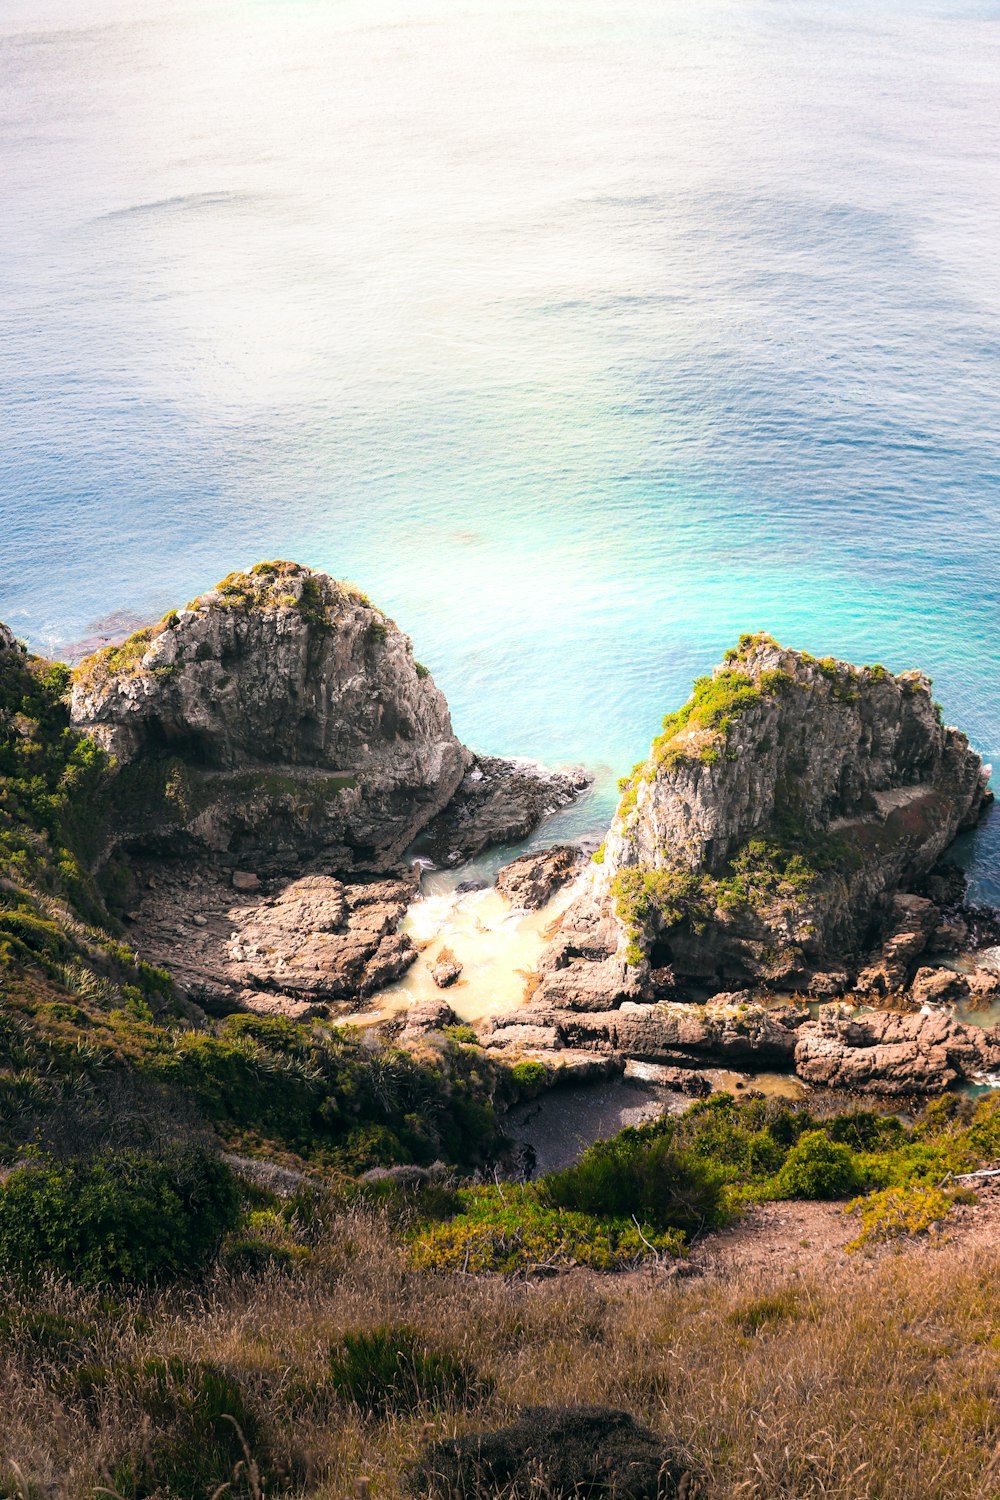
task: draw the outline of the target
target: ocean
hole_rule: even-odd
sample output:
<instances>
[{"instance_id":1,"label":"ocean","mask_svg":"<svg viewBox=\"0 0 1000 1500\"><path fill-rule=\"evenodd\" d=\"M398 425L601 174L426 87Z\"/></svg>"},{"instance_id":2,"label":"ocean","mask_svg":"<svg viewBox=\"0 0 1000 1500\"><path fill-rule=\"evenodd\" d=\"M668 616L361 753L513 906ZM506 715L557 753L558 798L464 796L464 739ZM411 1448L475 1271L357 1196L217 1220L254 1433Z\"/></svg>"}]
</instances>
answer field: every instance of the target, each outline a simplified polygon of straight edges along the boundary
<instances>
[{"instance_id":1,"label":"ocean","mask_svg":"<svg viewBox=\"0 0 1000 1500\"><path fill-rule=\"evenodd\" d=\"M0 615L37 650L62 653L118 611L146 621L260 557L291 557L356 581L400 623L448 696L457 732L476 748L591 766L597 788L559 827L582 834L607 823L618 776L643 754L662 717L745 630L766 629L790 646L930 673L946 714L988 758L1000 756L1000 5L782 0L208 0L4 0L0 24ZM960 844L978 898L1000 901L1000 813Z\"/></svg>"}]
</instances>

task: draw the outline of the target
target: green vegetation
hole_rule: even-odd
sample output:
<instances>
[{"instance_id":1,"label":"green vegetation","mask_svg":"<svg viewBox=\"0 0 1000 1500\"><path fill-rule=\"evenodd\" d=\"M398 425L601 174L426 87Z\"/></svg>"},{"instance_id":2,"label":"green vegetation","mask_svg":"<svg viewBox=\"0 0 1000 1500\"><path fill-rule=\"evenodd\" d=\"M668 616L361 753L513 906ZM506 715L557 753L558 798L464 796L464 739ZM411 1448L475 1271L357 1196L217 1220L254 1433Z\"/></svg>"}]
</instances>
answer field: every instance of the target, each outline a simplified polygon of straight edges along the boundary
<instances>
[{"instance_id":1,"label":"green vegetation","mask_svg":"<svg viewBox=\"0 0 1000 1500\"><path fill-rule=\"evenodd\" d=\"M619 872L612 885L617 913L629 936L627 960L635 965L642 961L647 944L658 933L683 922L700 933L714 916L745 909L759 909L778 901L795 902L818 887L833 872L846 873L856 868L860 854L849 842L810 827L787 810L766 833L748 838L733 852L718 875L696 874L682 867L666 866L652 871L629 866Z\"/></svg>"},{"instance_id":2,"label":"green vegetation","mask_svg":"<svg viewBox=\"0 0 1000 1500\"><path fill-rule=\"evenodd\" d=\"M845 1144L831 1139L822 1129L807 1130L791 1149L776 1180L776 1194L781 1197L811 1199L834 1199L850 1197L861 1185L861 1173L855 1152Z\"/></svg>"},{"instance_id":3,"label":"green vegetation","mask_svg":"<svg viewBox=\"0 0 1000 1500\"><path fill-rule=\"evenodd\" d=\"M515 1064L511 1071L512 1081L520 1093L531 1095L536 1094L544 1087L547 1077L546 1067L539 1061L526 1060Z\"/></svg>"},{"instance_id":4,"label":"green vegetation","mask_svg":"<svg viewBox=\"0 0 1000 1500\"><path fill-rule=\"evenodd\" d=\"M79 1368L74 1381L84 1405L94 1410L105 1404L127 1403L143 1417L143 1441L123 1437L110 1457L108 1477L112 1491L124 1500L143 1500L166 1493L195 1500L218 1490L251 1500L262 1478L282 1489L281 1476L271 1472L258 1421L238 1381L218 1364L172 1356Z\"/></svg>"},{"instance_id":5,"label":"green vegetation","mask_svg":"<svg viewBox=\"0 0 1000 1500\"><path fill-rule=\"evenodd\" d=\"M769 636L742 636L740 650L727 653L725 667L712 676L702 676L694 681L692 695L682 708L665 716L661 733L654 739L649 759L636 763L629 776L621 778L618 784L622 796L616 815L624 824L635 807L640 781L653 781L661 770L670 770L684 762L715 764L725 755L728 734L734 723L766 699L790 690L794 685L794 677L779 668L752 674L735 668L755 645L776 644Z\"/></svg>"},{"instance_id":6,"label":"green vegetation","mask_svg":"<svg viewBox=\"0 0 1000 1500\"><path fill-rule=\"evenodd\" d=\"M0 1267L31 1277L50 1271L70 1276L81 1285L157 1280L198 1273L215 1254L224 1233L236 1226L241 1200L232 1172L218 1158L202 1150L176 1148L159 1159L132 1152L100 1157L88 1162L39 1162L19 1167L0 1186Z\"/></svg>"},{"instance_id":7,"label":"green vegetation","mask_svg":"<svg viewBox=\"0 0 1000 1500\"><path fill-rule=\"evenodd\" d=\"M346 1334L330 1355L330 1384L340 1399L371 1415L410 1411L422 1406L451 1406L474 1403L490 1392L491 1383L472 1368L445 1352L429 1348L413 1328L403 1325L383 1325L366 1332Z\"/></svg>"},{"instance_id":8,"label":"green vegetation","mask_svg":"<svg viewBox=\"0 0 1000 1500\"><path fill-rule=\"evenodd\" d=\"M578 1265L601 1271L613 1271L636 1265L651 1254L677 1255L683 1246L683 1235L677 1230L657 1231L650 1223L640 1227L628 1217L603 1216L568 1210L548 1201L548 1179L538 1185L481 1187L460 1190L457 1196L458 1211L452 1219L424 1226L413 1236L412 1261L418 1269L479 1274L509 1274L535 1267L564 1268Z\"/></svg>"},{"instance_id":9,"label":"green vegetation","mask_svg":"<svg viewBox=\"0 0 1000 1500\"><path fill-rule=\"evenodd\" d=\"M660 1231L676 1230L686 1237L718 1225L724 1220L724 1174L707 1158L680 1144L673 1130L627 1129L608 1141L600 1141L586 1150L577 1164L543 1179L540 1188L542 1200L556 1207L618 1220L638 1220Z\"/></svg>"}]
</instances>

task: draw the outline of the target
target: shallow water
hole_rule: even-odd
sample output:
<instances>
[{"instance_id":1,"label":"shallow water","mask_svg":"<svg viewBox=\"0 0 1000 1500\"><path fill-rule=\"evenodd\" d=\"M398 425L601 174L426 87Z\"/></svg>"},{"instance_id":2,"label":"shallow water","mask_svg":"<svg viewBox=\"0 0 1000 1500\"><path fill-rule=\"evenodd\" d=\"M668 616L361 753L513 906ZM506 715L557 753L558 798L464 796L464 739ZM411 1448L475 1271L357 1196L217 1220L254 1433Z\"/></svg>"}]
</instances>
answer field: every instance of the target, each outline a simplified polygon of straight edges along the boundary
<instances>
[{"instance_id":1,"label":"shallow water","mask_svg":"<svg viewBox=\"0 0 1000 1500\"><path fill-rule=\"evenodd\" d=\"M525 999L525 982L535 967L551 929L565 909L571 894L568 886L537 912L513 911L493 887L459 894L453 887L453 879L443 874L423 876L421 899L411 905L400 927L420 950L417 960L398 982L377 994L366 1017L387 1019L424 1000L446 1001L462 1022L476 1022L492 1014L517 1008ZM464 967L459 980L442 991L430 973L443 947L448 949ZM468 880L468 867L460 873Z\"/></svg>"},{"instance_id":2,"label":"shallow water","mask_svg":"<svg viewBox=\"0 0 1000 1500\"><path fill-rule=\"evenodd\" d=\"M0 15L0 424L0 615L43 650L77 639L114 609L151 617L259 556L293 556L356 580L404 624L450 700L459 734L481 749L587 763L600 773L596 793L561 820L568 831L600 829L614 801L614 778L644 752L661 716L744 629L766 628L791 645L931 672L946 711L988 756L1000 753L1000 565L995 542L1000 472L1000 196L1000 8L989 0L700 0L579 0L210 0L7 0ZM1000 899L1000 817L963 842L979 899Z\"/></svg>"}]
</instances>

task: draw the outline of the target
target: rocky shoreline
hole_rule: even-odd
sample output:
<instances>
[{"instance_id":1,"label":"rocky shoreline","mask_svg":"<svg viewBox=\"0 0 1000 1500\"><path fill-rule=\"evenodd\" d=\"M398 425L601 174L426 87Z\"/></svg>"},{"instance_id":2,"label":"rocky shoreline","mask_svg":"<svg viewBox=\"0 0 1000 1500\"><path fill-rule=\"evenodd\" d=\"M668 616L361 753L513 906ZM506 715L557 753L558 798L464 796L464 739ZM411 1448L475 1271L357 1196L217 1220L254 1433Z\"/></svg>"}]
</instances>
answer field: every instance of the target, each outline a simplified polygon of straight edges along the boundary
<instances>
[{"instance_id":1,"label":"rocky shoreline","mask_svg":"<svg viewBox=\"0 0 1000 1500\"><path fill-rule=\"evenodd\" d=\"M965 906L962 876L941 862L957 832L974 824L991 800L987 769L959 731L944 725L924 676L811 658L759 635L745 637L681 710L668 715L647 759L628 776L605 842L592 859L570 844L518 854L498 875L497 893L513 912L543 911L559 890L570 894L516 1006L477 1023L477 1044L498 1062L541 1062L545 1081L614 1076L634 1062L657 1067L664 1086L697 1094L719 1067L793 1075L809 1086L895 1097L933 1093L1000 1074L1000 1027L979 1027L955 1014L1000 1004L1000 923L994 913ZM185 1001L215 1015L242 1010L297 1019L350 1017L403 977L419 952L403 921L420 892L421 869L457 870L488 847L516 845L590 786L589 773L472 753L454 735L446 702L400 629L357 590L297 564L275 562L233 575L160 623L85 659L73 673L72 722L107 755L107 799L95 820L93 871L141 958L166 970ZM427 1047L456 1016L443 999L390 1024L406 1045ZM441 946L434 984L461 987L464 956ZM2 631L0 650L20 649Z\"/></svg>"}]
</instances>

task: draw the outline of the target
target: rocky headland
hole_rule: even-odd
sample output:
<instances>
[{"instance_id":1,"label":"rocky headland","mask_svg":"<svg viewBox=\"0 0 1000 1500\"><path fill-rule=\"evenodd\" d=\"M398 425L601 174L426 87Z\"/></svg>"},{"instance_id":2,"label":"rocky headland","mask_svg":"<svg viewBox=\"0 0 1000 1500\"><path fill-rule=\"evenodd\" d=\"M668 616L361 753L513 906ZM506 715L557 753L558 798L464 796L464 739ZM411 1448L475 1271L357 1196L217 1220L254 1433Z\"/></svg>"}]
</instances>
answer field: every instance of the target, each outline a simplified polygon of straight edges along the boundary
<instances>
[{"instance_id":1,"label":"rocky headland","mask_svg":"<svg viewBox=\"0 0 1000 1500\"><path fill-rule=\"evenodd\" d=\"M142 957L167 971L184 997L216 1013L240 1008L301 1018L325 1009L348 1010L400 976L417 955L399 924L418 888L414 857L443 866L461 864L495 843L523 840L544 817L580 796L592 779L581 768L557 772L528 760L474 755L453 732L447 703L401 629L354 587L295 563L279 561L232 574L182 608L81 660L70 680L70 723L103 753L99 781L87 795L88 872ZM5 626L0 649L35 670Z\"/></svg>"},{"instance_id":2,"label":"rocky headland","mask_svg":"<svg viewBox=\"0 0 1000 1500\"><path fill-rule=\"evenodd\" d=\"M958 998L982 1009L1000 998L1000 931L992 917L962 908L963 878L936 873L957 832L974 824L989 801L988 770L960 732L944 725L924 676L812 658L756 635L745 638L710 678L700 679L686 707L668 715L648 757L625 779L611 830L543 955L529 1004L493 1019L483 1039L491 1051L543 1057L574 1049L686 1069L720 1066L793 1072L810 1084L891 1094L933 1092L1000 1069L1000 1032L962 1022L937 1007ZM965 951L976 928L979 952Z\"/></svg>"},{"instance_id":3,"label":"rocky headland","mask_svg":"<svg viewBox=\"0 0 1000 1500\"><path fill-rule=\"evenodd\" d=\"M988 772L961 732L945 725L924 676L815 658L748 635L680 709L668 715L648 757L625 780L608 836L591 860L571 844L523 853L499 873L496 891L514 912L544 912L556 892L571 887L518 1007L478 1023L478 1042L498 1062L541 1061L549 1078L605 1075L636 1061L659 1068L667 1085L697 1092L699 1075L719 1067L791 1073L809 1085L896 1095L939 1092L961 1081L1000 1073L1000 1033L956 1016L1000 1001L1000 927L994 914L963 906L964 880L941 857L989 803ZM458 866L492 844L517 842L589 785L588 773L472 754L454 735L446 701L400 629L355 588L293 563L273 562L233 575L162 621L84 659L71 676L71 723L103 756L88 803L89 876L143 959L168 972L181 995L211 1014L243 1010L298 1019L370 1009L418 956L402 920L419 893L420 865ZM394 1023L408 1043L426 1042L456 1018L448 1006L431 1004ZM432 982L460 996L465 957L440 943ZM3 627L0 648L12 662L22 650Z\"/></svg>"}]
</instances>

